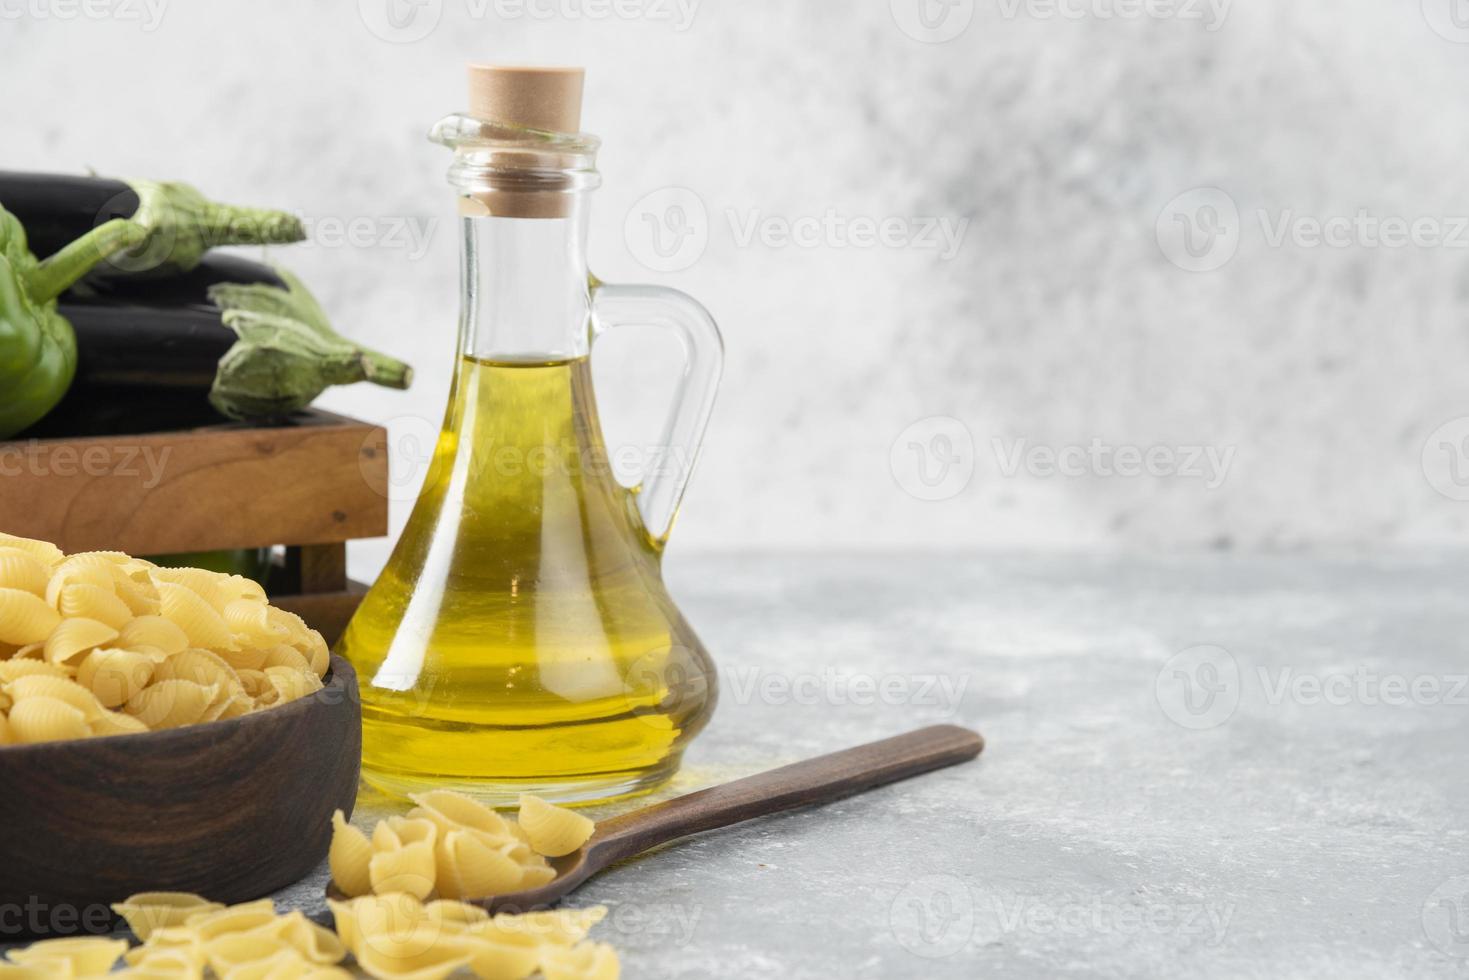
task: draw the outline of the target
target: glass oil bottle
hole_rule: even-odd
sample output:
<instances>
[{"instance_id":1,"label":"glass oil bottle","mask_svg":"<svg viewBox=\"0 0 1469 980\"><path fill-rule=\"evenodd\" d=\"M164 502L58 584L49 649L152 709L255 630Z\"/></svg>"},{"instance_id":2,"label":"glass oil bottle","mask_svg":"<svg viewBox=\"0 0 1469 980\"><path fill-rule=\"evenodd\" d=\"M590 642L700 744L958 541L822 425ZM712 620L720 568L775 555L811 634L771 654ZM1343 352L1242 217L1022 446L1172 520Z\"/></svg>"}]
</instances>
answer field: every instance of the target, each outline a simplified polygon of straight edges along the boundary
<instances>
[{"instance_id":1,"label":"glass oil bottle","mask_svg":"<svg viewBox=\"0 0 1469 980\"><path fill-rule=\"evenodd\" d=\"M711 409L723 358L718 329L703 308L681 293L656 287L602 285L586 269L587 196L596 185L596 138L580 133L581 69L470 68L471 110L438 122L430 137L455 151L449 177L459 196L462 297L458 359L445 418L420 496L392 556L341 639L338 650L355 665L363 689L364 778L392 795L449 787L507 806L523 791L561 802L601 800L644 790L668 778L713 709L717 685L710 657L662 584L661 556L689 473L660 465L631 490L615 480L598 417L588 359L596 337L623 324L663 326L676 334L687 356L672 415L660 444L669 459L693 460Z\"/></svg>"}]
</instances>

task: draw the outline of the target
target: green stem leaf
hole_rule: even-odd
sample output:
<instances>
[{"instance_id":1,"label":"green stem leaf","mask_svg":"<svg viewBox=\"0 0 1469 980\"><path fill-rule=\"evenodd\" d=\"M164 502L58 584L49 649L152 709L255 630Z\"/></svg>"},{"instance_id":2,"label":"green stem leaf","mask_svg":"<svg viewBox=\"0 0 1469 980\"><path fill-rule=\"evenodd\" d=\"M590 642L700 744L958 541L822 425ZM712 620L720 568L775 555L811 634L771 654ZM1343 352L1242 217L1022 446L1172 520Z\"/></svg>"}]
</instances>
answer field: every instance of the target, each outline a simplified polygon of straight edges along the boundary
<instances>
[{"instance_id":1,"label":"green stem leaf","mask_svg":"<svg viewBox=\"0 0 1469 980\"><path fill-rule=\"evenodd\" d=\"M52 301L101 261L118 252L136 245L146 237L147 231L128 220L119 218L111 220L73 241L40 263L25 276L26 289L33 302L40 304Z\"/></svg>"}]
</instances>

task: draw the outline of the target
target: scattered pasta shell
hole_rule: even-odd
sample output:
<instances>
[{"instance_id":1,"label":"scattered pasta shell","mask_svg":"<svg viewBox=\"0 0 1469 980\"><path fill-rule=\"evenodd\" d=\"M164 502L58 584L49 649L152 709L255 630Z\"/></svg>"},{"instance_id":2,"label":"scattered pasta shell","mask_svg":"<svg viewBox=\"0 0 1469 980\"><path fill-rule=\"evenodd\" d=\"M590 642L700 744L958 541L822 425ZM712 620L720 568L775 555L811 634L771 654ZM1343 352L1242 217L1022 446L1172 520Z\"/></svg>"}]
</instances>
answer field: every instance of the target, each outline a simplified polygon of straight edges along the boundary
<instances>
[{"instance_id":1,"label":"scattered pasta shell","mask_svg":"<svg viewBox=\"0 0 1469 980\"><path fill-rule=\"evenodd\" d=\"M282 919L278 920L278 936L308 962L319 965L333 965L343 960L347 954L346 948L336 933L309 920L297 909L289 913Z\"/></svg>"},{"instance_id":2,"label":"scattered pasta shell","mask_svg":"<svg viewBox=\"0 0 1469 980\"><path fill-rule=\"evenodd\" d=\"M571 810L553 805L535 796L522 794L519 800L518 823L528 836L531 846L537 853L552 857L565 856L583 845L592 835L595 825L592 820Z\"/></svg>"},{"instance_id":3,"label":"scattered pasta shell","mask_svg":"<svg viewBox=\"0 0 1469 980\"><path fill-rule=\"evenodd\" d=\"M231 649L236 646L231 633L219 612L195 592L182 585L166 582L157 585L160 596L160 614L180 627L187 636L191 646L212 649Z\"/></svg>"},{"instance_id":4,"label":"scattered pasta shell","mask_svg":"<svg viewBox=\"0 0 1469 980\"><path fill-rule=\"evenodd\" d=\"M61 622L61 618L54 608L43 599L28 591L12 588L0 588L0 642L21 646L46 640Z\"/></svg>"},{"instance_id":5,"label":"scattered pasta shell","mask_svg":"<svg viewBox=\"0 0 1469 980\"><path fill-rule=\"evenodd\" d=\"M73 969L67 961L58 959L40 959L33 963L25 964L0 962L0 980L68 980L75 976Z\"/></svg>"},{"instance_id":6,"label":"scattered pasta shell","mask_svg":"<svg viewBox=\"0 0 1469 980\"><path fill-rule=\"evenodd\" d=\"M511 935L502 940L481 939L468 945L471 956L469 968L481 980L524 980L535 972L542 955L540 945L528 937Z\"/></svg>"},{"instance_id":7,"label":"scattered pasta shell","mask_svg":"<svg viewBox=\"0 0 1469 980\"><path fill-rule=\"evenodd\" d=\"M49 567L31 553L14 547L0 547L0 587L21 590L43 598L51 575Z\"/></svg>"},{"instance_id":8,"label":"scattered pasta shell","mask_svg":"<svg viewBox=\"0 0 1469 980\"><path fill-rule=\"evenodd\" d=\"M150 647L169 655L180 653L189 646L189 638L179 626L165 617L157 615L143 615L132 619L119 629L119 645L131 648Z\"/></svg>"},{"instance_id":9,"label":"scattered pasta shell","mask_svg":"<svg viewBox=\"0 0 1469 980\"><path fill-rule=\"evenodd\" d=\"M274 904L270 898L225 907L219 910L197 911L185 918L184 925L201 941L205 943L229 933L245 932L273 923L276 919Z\"/></svg>"},{"instance_id":10,"label":"scattered pasta shell","mask_svg":"<svg viewBox=\"0 0 1469 980\"><path fill-rule=\"evenodd\" d=\"M585 939L592 928L604 919L607 913L605 905L583 908L558 908L516 915L504 913L494 916L489 925L475 932L492 938L501 933L517 933L529 935L542 943L566 946L573 945Z\"/></svg>"},{"instance_id":11,"label":"scattered pasta shell","mask_svg":"<svg viewBox=\"0 0 1469 980\"><path fill-rule=\"evenodd\" d=\"M411 844L406 844L397 849L374 852L369 862L369 878L374 892L381 894L397 892L407 894L421 900L433 891L435 883L435 855L433 841L421 840Z\"/></svg>"},{"instance_id":12,"label":"scattered pasta shell","mask_svg":"<svg viewBox=\"0 0 1469 980\"><path fill-rule=\"evenodd\" d=\"M447 790L436 790L409 796L421 812L423 817L432 821L443 831L461 828L468 828L498 835L509 834L509 822L492 809L465 795Z\"/></svg>"},{"instance_id":13,"label":"scattered pasta shell","mask_svg":"<svg viewBox=\"0 0 1469 980\"><path fill-rule=\"evenodd\" d=\"M513 860L491 847L472 831L454 830L448 832L439 843L435 851L438 894L446 898L482 899L515 891L520 887L523 876L522 868Z\"/></svg>"},{"instance_id":14,"label":"scattered pasta shell","mask_svg":"<svg viewBox=\"0 0 1469 980\"><path fill-rule=\"evenodd\" d=\"M615 950L607 944L584 942L572 947L554 947L543 950L540 962L541 970L545 980L617 980L620 976L620 964Z\"/></svg>"},{"instance_id":15,"label":"scattered pasta shell","mask_svg":"<svg viewBox=\"0 0 1469 980\"><path fill-rule=\"evenodd\" d=\"M195 894L178 892L151 892L132 895L123 902L112 905L112 910L124 919L133 933L141 940L148 941L155 930L184 924L189 916L225 909L222 904L211 902Z\"/></svg>"},{"instance_id":16,"label":"scattered pasta shell","mask_svg":"<svg viewBox=\"0 0 1469 980\"><path fill-rule=\"evenodd\" d=\"M333 816L333 832L328 857L328 861L333 880L342 893L353 898L371 893L372 888L368 867L373 854L372 845L362 831L347 822L342 811L337 809Z\"/></svg>"},{"instance_id":17,"label":"scattered pasta shell","mask_svg":"<svg viewBox=\"0 0 1469 980\"><path fill-rule=\"evenodd\" d=\"M139 692L128 701L123 710L138 718L151 729L182 727L199 722L220 690L214 686L204 686L188 680L175 679L156 682Z\"/></svg>"},{"instance_id":18,"label":"scattered pasta shell","mask_svg":"<svg viewBox=\"0 0 1469 980\"><path fill-rule=\"evenodd\" d=\"M109 939L102 937L72 937L40 941L28 947L9 951L6 955L11 962L24 965L44 961L62 960L68 963L75 975L82 976L102 975L109 972L128 948L128 941Z\"/></svg>"},{"instance_id":19,"label":"scattered pasta shell","mask_svg":"<svg viewBox=\"0 0 1469 980\"><path fill-rule=\"evenodd\" d=\"M16 739L12 731L7 717L2 713L0 713L0 745L14 744Z\"/></svg>"},{"instance_id":20,"label":"scattered pasta shell","mask_svg":"<svg viewBox=\"0 0 1469 980\"><path fill-rule=\"evenodd\" d=\"M110 643L118 638L118 631L102 622L86 618L62 619L45 640L44 655L46 660L53 663L69 663L79 658L89 650Z\"/></svg>"},{"instance_id":21,"label":"scattered pasta shell","mask_svg":"<svg viewBox=\"0 0 1469 980\"><path fill-rule=\"evenodd\" d=\"M85 738L92 734L82 711L63 701L49 697L32 697L16 703L9 712L8 720L12 737L19 743L34 743Z\"/></svg>"},{"instance_id":22,"label":"scattered pasta shell","mask_svg":"<svg viewBox=\"0 0 1469 980\"><path fill-rule=\"evenodd\" d=\"M64 618L81 617L102 622L116 630L120 629L134 617L132 610L123 600L116 595L110 584L105 588L91 584L74 584L63 587L56 607Z\"/></svg>"}]
</instances>

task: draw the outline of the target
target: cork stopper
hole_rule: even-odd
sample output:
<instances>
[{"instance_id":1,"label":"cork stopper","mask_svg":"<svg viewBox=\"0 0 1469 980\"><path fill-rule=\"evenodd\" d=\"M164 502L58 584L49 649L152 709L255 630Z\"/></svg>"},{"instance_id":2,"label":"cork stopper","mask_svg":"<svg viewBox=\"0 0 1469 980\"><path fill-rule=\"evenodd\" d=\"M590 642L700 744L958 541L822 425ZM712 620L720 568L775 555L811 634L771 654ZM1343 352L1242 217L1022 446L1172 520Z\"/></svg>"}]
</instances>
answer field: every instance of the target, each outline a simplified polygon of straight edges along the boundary
<instances>
[{"instance_id":1,"label":"cork stopper","mask_svg":"<svg viewBox=\"0 0 1469 980\"><path fill-rule=\"evenodd\" d=\"M577 67L533 67L490 65L470 65L468 69L470 116L489 122L561 133L579 133L584 75L584 69Z\"/></svg>"}]
</instances>

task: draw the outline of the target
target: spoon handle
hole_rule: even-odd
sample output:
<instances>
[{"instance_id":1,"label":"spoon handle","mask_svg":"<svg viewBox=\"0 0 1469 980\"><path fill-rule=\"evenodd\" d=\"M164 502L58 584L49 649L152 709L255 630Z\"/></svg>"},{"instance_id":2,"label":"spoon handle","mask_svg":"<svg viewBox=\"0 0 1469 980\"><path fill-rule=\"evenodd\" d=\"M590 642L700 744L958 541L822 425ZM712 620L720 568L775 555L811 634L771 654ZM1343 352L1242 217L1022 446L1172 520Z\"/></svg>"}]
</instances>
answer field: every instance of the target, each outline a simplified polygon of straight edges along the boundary
<instances>
[{"instance_id":1,"label":"spoon handle","mask_svg":"<svg viewBox=\"0 0 1469 980\"><path fill-rule=\"evenodd\" d=\"M600 823L588 847L588 862L600 867L678 838L805 805L829 802L882 785L976 758L985 747L981 734L955 725L938 725L811 759L665 801Z\"/></svg>"}]
</instances>

